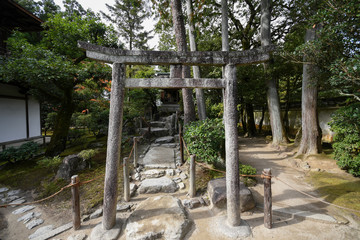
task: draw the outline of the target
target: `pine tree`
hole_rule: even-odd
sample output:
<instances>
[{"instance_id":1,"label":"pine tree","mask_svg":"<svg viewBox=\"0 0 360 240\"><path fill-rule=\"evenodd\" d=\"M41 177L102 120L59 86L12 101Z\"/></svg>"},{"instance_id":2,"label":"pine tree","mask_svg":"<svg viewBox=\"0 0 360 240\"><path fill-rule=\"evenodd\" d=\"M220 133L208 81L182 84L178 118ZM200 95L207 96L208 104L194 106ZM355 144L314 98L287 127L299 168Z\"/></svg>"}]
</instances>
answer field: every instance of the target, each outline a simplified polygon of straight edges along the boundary
<instances>
[{"instance_id":1,"label":"pine tree","mask_svg":"<svg viewBox=\"0 0 360 240\"><path fill-rule=\"evenodd\" d=\"M144 30L144 26L141 24L151 15L147 9L145 2L141 0L116 0L114 6L106 5L110 13L109 15L103 12L101 12L104 18L116 25L118 32L120 37L123 38L128 45L128 49L131 50L135 49L142 50L148 50L147 41L152 38L151 31Z\"/></svg>"}]
</instances>

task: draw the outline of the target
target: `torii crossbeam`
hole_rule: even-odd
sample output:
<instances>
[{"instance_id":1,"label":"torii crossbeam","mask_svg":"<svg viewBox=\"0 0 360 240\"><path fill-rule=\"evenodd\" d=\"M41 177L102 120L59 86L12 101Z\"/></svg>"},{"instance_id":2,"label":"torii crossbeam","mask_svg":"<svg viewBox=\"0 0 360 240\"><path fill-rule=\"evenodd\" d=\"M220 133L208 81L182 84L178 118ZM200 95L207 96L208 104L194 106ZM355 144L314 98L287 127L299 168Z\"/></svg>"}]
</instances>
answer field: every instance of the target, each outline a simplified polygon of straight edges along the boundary
<instances>
[{"instance_id":1,"label":"torii crossbeam","mask_svg":"<svg viewBox=\"0 0 360 240\"><path fill-rule=\"evenodd\" d=\"M269 52L274 50L274 46L263 47L245 51L200 52L149 51L132 51L108 48L84 42L78 42L79 47L86 50L87 57L104 62L113 63L112 84L110 103L109 128L108 136L105 179L103 211L103 220L102 225L105 230L109 230L114 227L116 219L116 206L118 193L117 190L118 168L120 156L123 113L123 105L125 88L216 88L225 89L225 93L224 97L225 101L224 117L225 133L227 202L228 222L234 226L240 223L239 168L237 124L237 96L236 66L241 65L254 64L266 61L270 59ZM194 65L225 66L225 79L160 78L146 79L126 79L125 74L125 65Z\"/></svg>"}]
</instances>

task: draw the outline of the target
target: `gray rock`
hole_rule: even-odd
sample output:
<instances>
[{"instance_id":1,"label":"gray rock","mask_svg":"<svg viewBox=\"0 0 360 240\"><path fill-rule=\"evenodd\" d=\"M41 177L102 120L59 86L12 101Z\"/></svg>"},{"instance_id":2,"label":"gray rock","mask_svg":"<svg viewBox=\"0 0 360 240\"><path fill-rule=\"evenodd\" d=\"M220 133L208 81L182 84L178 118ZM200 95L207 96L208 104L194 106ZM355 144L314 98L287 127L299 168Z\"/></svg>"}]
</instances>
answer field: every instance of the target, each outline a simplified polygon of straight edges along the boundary
<instances>
[{"instance_id":1,"label":"gray rock","mask_svg":"<svg viewBox=\"0 0 360 240\"><path fill-rule=\"evenodd\" d=\"M142 180L141 179L141 174L137 172L134 174L134 179L138 181Z\"/></svg>"},{"instance_id":2,"label":"gray rock","mask_svg":"<svg viewBox=\"0 0 360 240\"><path fill-rule=\"evenodd\" d=\"M42 224L44 221L43 219L35 219L26 224L26 228L31 229L36 227Z\"/></svg>"},{"instance_id":3,"label":"gray rock","mask_svg":"<svg viewBox=\"0 0 360 240\"><path fill-rule=\"evenodd\" d=\"M81 219L82 222L85 222L90 220L90 215L83 215Z\"/></svg>"},{"instance_id":4,"label":"gray rock","mask_svg":"<svg viewBox=\"0 0 360 240\"><path fill-rule=\"evenodd\" d=\"M102 216L103 212L103 209L99 208L101 209L98 209L93 213L90 215L90 219L94 219L99 217Z\"/></svg>"},{"instance_id":5,"label":"gray rock","mask_svg":"<svg viewBox=\"0 0 360 240\"><path fill-rule=\"evenodd\" d=\"M5 198L5 195L4 194L0 194L0 199Z\"/></svg>"},{"instance_id":6,"label":"gray rock","mask_svg":"<svg viewBox=\"0 0 360 240\"><path fill-rule=\"evenodd\" d=\"M161 177L165 175L165 171L163 170L149 169L151 170L148 170L142 173L142 177L147 178L157 178Z\"/></svg>"},{"instance_id":7,"label":"gray rock","mask_svg":"<svg viewBox=\"0 0 360 240\"><path fill-rule=\"evenodd\" d=\"M158 192L170 193L174 192L177 190L177 186L176 183L169 178L165 177L160 177L162 178L158 178L146 179L144 180L139 188L139 192L140 194L147 193L160 193Z\"/></svg>"},{"instance_id":8,"label":"gray rock","mask_svg":"<svg viewBox=\"0 0 360 240\"><path fill-rule=\"evenodd\" d=\"M84 233L79 233L81 234L72 235L67 238L67 240L83 240L87 238L87 235Z\"/></svg>"},{"instance_id":9,"label":"gray rock","mask_svg":"<svg viewBox=\"0 0 360 240\"><path fill-rule=\"evenodd\" d=\"M209 181L207 189L211 204L213 207L222 208L226 208L226 201L227 203L226 194L226 182L225 178L217 178L219 179L214 179L210 181ZM243 182L240 182L240 208L241 212L247 211L250 210L255 207L256 204L252 195L251 191L247 188Z\"/></svg>"},{"instance_id":10,"label":"gray rock","mask_svg":"<svg viewBox=\"0 0 360 240\"><path fill-rule=\"evenodd\" d=\"M35 206L29 205L22 207L13 211L12 214L16 214L15 215L24 213L31 210L35 208Z\"/></svg>"},{"instance_id":11,"label":"gray rock","mask_svg":"<svg viewBox=\"0 0 360 240\"><path fill-rule=\"evenodd\" d=\"M155 196L147 199L138 205L134 212L128 217L126 227L124 227L124 234L127 239L148 240L153 239L166 239L177 240L184 239L185 236L191 228L192 222L188 217L188 215L180 200L171 196Z\"/></svg>"},{"instance_id":12,"label":"gray rock","mask_svg":"<svg viewBox=\"0 0 360 240\"><path fill-rule=\"evenodd\" d=\"M183 182L179 182L181 183L178 183L178 187L181 189L184 189L185 188L185 184Z\"/></svg>"},{"instance_id":13,"label":"gray rock","mask_svg":"<svg viewBox=\"0 0 360 240\"><path fill-rule=\"evenodd\" d=\"M177 175L180 175L182 171L183 170L177 169L175 171Z\"/></svg>"},{"instance_id":14,"label":"gray rock","mask_svg":"<svg viewBox=\"0 0 360 240\"><path fill-rule=\"evenodd\" d=\"M131 209L131 205L127 204L117 204L117 208L116 208L118 212L126 211L130 209Z\"/></svg>"},{"instance_id":15,"label":"gray rock","mask_svg":"<svg viewBox=\"0 0 360 240\"><path fill-rule=\"evenodd\" d=\"M173 176L175 175L175 173L174 169L166 169L166 175Z\"/></svg>"},{"instance_id":16,"label":"gray rock","mask_svg":"<svg viewBox=\"0 0 360 240\"><path fill-rule=\"evenodd\" d=\"M7 193L7 195L8 197L20 194L21 190L19 189L17 190L12 190Z\"/></svg>"},{"instance_id":17,"label":"gray rock","mask_svg":"<svg viewBox=\"0 0 360 240\"><path fill-rule=\"evenodd\" d=\"M130 183L130 195L131 197L135 196L136 191L138 187L136 184L132 183Z\"/></svg>"},{"instance_id":18,"label":"gray rock","mask_svg":"<svg viewBox=\"0 0 360 240\"><path fill-rule=\"evenodd\" d=\"M162 137L155 140L155 144L160 144L173 143L174 141L174 137L172 136L164 136L166 137Z\"/></svg>"},{"instance_id":19,"label":"gray rock","mask_svg":"<svg viewBox=\"0 0 360 240\"><path fill-rule=\"evenodd\" d=\"M165 122L159 121L154 121L150 122L151 127L155 127L162 128L165 126Z\"/></svg>"},{"instance_id":20,"label":"gray rock","mask_svg":"<svg viewBox=\"0 0 360 240\"><path fill-rule=\"evenodd\" d=\"M3 193L8 191L9 189L7 187L3 187L1 188L0 189L0 193Z\"/></svg>"},{"instance_id":21,"label":"gray rock","mask_svg":"<svg viewBox=\"0 0 360 240\"><path fill-rule=\"evenodd\" d=\"M56 175L56 178L61 178L66 180L70 180L71 178L71 176L75 175L80 171L86 168L87 166L87 162L82 159L75 154L76 155L70 155L64 158L62 162Z\"/></svg>"},{"instance_id":22,"label":"gray rock","mask_svg":"<svg viewBox=\"0 0 360 240\"><path fill-rule=\"evenodd\" d=\"M182 179L178 177L177 178L173 178L173 181L177 183L183 182L182 181Z\"/></svg>"},{"instance_id":23,"label":"gray rock","mask_svg":"<svg viewBox=\"0 0 360 240\"><path fill-rule=\"evenodd\" d=\"M180 174L180 178L183 180L187 179L188 177L186 173L183 172Z\"/></svg>"},{"instance_id":24,"label":"gray rock","mask_svg":"<svg viewBox=\"0 0 360 240\"><path fill-rule=\"evenodd\" d=\"M191 209L200 207L202 206L201 201L197 198L193 198L191 199L185 199L183 202L184 207Z\"/></svg>"},{"instance_id":25,"label":"gray rock","mask_svg":"<svg viewBox=\"0 0 360 240\"><path fill-rule=\"evenodd\" d=\"M36 231L32 234L27 238L31 239L35 238L47 233L48 232L52 231L54 229L53 225L49 225L41 227L40 228L36 230Z\"/></svg>"},{"instance_id":26,"label":"gray rock","mask_svg":"<svg viewBox=\"0 0 360 240\"><path fill-rule=\"evenodd\" d=\"M42 216L41 215L41 213L30 212L17 219L17 222L19 222L23 221L25 223L29 222L32 219L36 217Z\"/></svg>"},{"instance_id":27,"label":"gray rock","mask_svg":"<svg viewBox=\"0 0 360 240\"><path fill-rule=\"evenodd\" d=\"M21 199L18 199L14 201L13 201L9 204L20 204L25 202L27 201L23 198L19 198ZM18 206L15 205L12 206L13 208Z\"/></svg>"}]
</instances>

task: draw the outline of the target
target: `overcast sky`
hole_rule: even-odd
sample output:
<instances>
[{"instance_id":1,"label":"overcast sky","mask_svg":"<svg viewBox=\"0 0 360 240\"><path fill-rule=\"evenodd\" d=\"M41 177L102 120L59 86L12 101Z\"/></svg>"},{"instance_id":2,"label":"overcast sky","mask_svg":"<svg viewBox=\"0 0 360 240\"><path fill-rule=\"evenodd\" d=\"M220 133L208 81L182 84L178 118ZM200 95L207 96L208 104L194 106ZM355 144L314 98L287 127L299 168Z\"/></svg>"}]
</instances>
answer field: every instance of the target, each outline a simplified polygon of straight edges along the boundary
<instances>
[{"instance_id":1,"label":"overcast sky","mask_svg":"<svg viewBox=\"0 0 360 240\"><path fill-rule=\"evenodd\" d=\"M96 13L100 13L100 11L102 11L106 13L110 13L109 12L105 4L114 5L115 1L116 0L76 0L83 6L84 10L89 8ZM144 25L145 29L149 31L153 29L154 23L155 22L151 19L142 24ZM148 44L151 46L149 47L154 47L158 45L158 38L156 35L154 38L150 40ZM63 8L62 0L54 0L54 2L62 8Z\"/></svg>"}]
</instances>

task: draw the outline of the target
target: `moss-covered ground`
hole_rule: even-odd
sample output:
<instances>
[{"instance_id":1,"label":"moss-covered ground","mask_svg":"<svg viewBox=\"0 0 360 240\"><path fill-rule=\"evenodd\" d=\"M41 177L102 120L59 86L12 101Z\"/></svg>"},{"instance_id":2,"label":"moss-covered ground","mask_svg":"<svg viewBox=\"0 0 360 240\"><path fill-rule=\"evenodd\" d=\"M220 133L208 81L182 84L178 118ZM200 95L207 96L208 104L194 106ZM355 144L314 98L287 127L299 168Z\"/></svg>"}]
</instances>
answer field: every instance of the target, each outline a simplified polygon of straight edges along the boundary
<instances>
[{"instance_id":1,"label":"moss-covered ground","mask_svg":"<svg viewBox=\"0 0 360 240\"><path fill-rule=\"evenodd\" d=\"M337 174L326 172L311 172L308 177L308 181L312 184L320 195L327 201L331 203L355 210L360 211L360 179L352 176L348 174ZM360 216L360 212L352 212L358 216Z\"/></svg>"}]
</instances>

